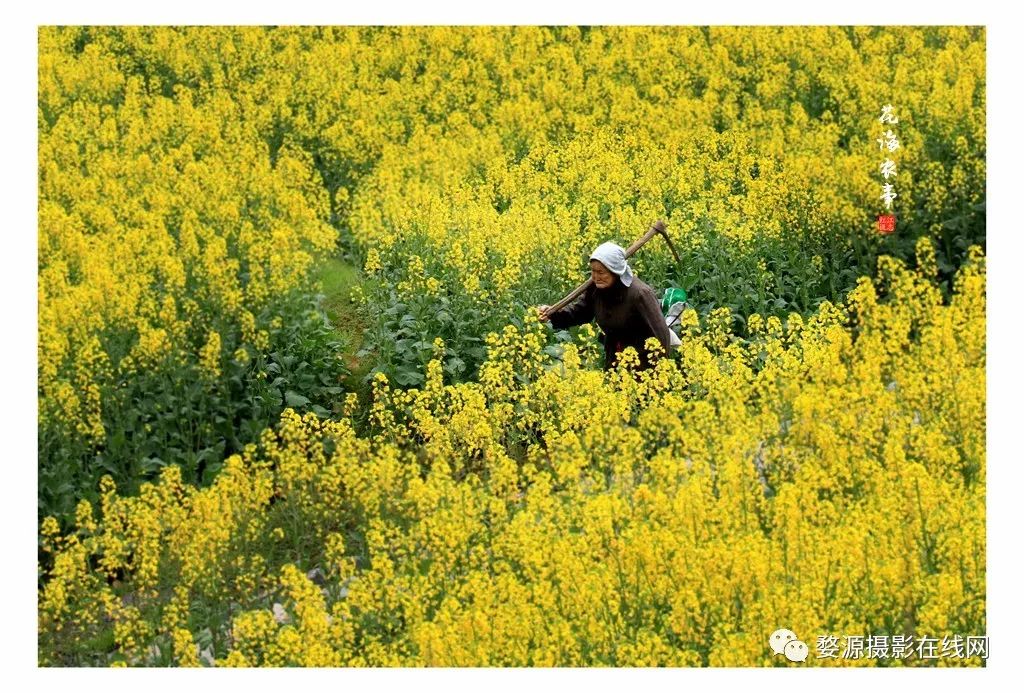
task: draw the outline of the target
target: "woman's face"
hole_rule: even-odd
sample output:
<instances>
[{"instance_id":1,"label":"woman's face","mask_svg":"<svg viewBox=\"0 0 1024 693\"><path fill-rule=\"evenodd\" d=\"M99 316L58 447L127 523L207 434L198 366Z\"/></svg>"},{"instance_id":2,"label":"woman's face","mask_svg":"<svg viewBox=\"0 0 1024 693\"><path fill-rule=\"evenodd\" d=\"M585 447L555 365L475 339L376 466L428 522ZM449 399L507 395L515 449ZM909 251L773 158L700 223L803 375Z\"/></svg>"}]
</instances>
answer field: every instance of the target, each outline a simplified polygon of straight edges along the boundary
<instances>
[{"instance_id":1,"label":"woman's face","mask_svg":"<svg viewBox=\"0 0 1024 693\"><path fill-rule=\"evenodd\" d=\"M604 289L610 287L616 279L616 275L611 272L598 260L590 260L591 276L596 286L600 289Z\"/></svg>"}]
</instances>

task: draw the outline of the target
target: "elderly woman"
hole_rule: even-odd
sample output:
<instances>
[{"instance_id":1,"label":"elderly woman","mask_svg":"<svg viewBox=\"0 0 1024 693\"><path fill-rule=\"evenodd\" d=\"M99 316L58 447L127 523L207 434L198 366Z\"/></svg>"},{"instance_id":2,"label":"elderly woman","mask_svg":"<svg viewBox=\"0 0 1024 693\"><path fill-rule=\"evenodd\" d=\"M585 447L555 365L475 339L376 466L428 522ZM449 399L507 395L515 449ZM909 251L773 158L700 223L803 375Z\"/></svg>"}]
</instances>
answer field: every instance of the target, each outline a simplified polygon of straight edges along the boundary
<instances>
[{"instance_id":1,"label":"elderly woman","mask_svg":"<svg viewBox=\"0 0 1024 693\"><path fill-rule=\"evenodd\" d=\"M670 341L669 329L659 307L659 303L652 288L632 274L622 247L612 242L606 242L598 246L590 258L592 283L575 303L555 312L549 312L550 306L543 305L538 308L541 322L549 320L555 329L562 329L596 319L602 331L605 351L605 369L614 368L618 354L628 346L633 346L639 354L641 371L655 365L648 357L644 344L649 337L657 337L665 353L669 353Z\"/></svg>"}]
</instances>

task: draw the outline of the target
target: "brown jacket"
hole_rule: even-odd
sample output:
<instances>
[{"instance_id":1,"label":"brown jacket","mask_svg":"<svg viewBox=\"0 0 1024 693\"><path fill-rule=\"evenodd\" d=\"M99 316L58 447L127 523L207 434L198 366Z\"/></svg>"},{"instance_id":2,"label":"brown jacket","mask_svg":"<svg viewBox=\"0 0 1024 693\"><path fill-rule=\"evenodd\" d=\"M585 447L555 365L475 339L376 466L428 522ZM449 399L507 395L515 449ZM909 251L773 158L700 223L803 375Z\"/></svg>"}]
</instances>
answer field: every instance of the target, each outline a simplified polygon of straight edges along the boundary
<instances>
[{"instance_id":1,"label":"brown jacket","mask_svg":"<svg viewBox=\"0 0 1024 693\"><path fill-rule=\"evenodd\" d=\"M626 287L617 276L613 285L606 289L599 289L592 283L580 298L572 304L550 315L550 322L555 329L563 329L588 322L596 318L598 325L604 334L602 339L605 350L605 370L614 367L617 355L628 346L634 346L640 358L640 370L652 367L657 360L649 362L644 345L646 339L653 336L660 341L666 354L669 353L670 343L669 330L653 289L635 276L630 286Z\"/></svg>"}]
</instances>

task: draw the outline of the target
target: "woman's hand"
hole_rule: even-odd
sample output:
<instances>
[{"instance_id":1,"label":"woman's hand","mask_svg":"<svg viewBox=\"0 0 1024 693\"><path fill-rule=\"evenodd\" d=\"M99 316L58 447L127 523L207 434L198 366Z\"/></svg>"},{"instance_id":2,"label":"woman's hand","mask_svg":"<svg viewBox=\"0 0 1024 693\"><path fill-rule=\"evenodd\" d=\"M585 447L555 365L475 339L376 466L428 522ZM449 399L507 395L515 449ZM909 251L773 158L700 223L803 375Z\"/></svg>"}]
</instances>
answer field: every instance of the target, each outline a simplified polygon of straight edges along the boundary
<instances>
[{"instance_id":1,"label":"woman's hand","mask_svg":"<svg viewBox=\"0 0 1024 693\"><path fill-rule=\"evenodd\" d=\"M545 322L549 320L548 310L550 310L550 306L546 305L538 306L539 320L541 322Z\"/></svg>"}]
</instances>

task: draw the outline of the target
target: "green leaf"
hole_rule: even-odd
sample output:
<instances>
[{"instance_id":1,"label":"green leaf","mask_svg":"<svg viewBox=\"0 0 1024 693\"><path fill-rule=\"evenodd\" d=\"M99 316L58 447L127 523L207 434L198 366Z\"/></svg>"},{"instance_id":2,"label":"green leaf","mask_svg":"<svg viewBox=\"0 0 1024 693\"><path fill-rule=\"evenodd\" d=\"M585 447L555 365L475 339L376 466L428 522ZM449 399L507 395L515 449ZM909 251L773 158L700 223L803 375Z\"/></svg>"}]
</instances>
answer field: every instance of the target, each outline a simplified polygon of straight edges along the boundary
<instances>
[{"instance_id":1,"label":"green leaf","mask_svg":"<svg viewBox=\"0 0 1024 693\"><path fill-rule=\"evenodd\" d=\"M401 385L405 385L408 386L420 384L423 380L423 375L415 371L405 369L401 369L395 376L395 381Z\"/></svg>"},{"instance_id":2,"label":"green leaf","mask_svg":"<svg viewBox=\"0 0 1024 693\"><path fill-rule=\"evenodd\" d=\"M293 407L300 407L308 405L310 401L308 398L289 389L285 394L285 401L288 406Z\"/></svg>"}]
</instances>

